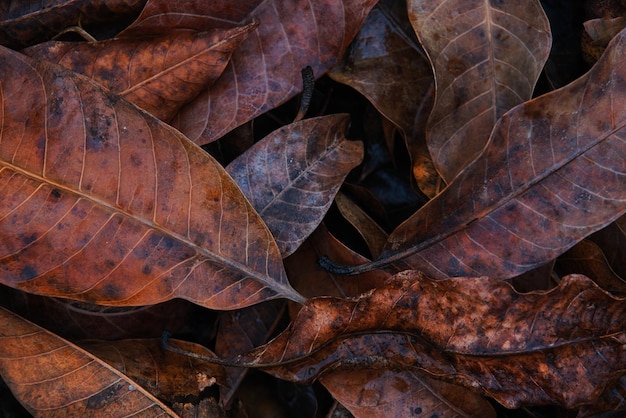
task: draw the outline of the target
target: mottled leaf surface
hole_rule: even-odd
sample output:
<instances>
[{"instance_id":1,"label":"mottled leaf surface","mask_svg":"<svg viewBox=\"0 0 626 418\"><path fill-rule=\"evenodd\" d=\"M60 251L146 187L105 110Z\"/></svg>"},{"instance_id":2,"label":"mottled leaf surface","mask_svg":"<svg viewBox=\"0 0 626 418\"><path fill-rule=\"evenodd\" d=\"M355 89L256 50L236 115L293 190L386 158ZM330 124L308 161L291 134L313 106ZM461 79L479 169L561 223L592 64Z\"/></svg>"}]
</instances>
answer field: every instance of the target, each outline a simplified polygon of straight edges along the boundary
<instances>
[{"instance_id":1,"label":"mottled leaf surface","mask_svg":"<svg viewBox=\"0 0 626 418\"><path fill-rule=\"evenodd\" d=\"M138 384L117 370L86 351L0 307L0 374L15 396L30 413L37 416L129 416L135 414L154 417L177 415Z\"/></svg>"},{"instance_id":2,"label":"mottled leaf surface","mask_svg":"<svg viewBox=\"0 0 626 418\"><path fill-rule=\"evenodd\" d=\"M289 286L278 249L270 232L229 176L217 162L178 132L87 79L49 63L32 61L20 54L2 48L0 120L0 187L3 197L0 207L0 279L3 283L29 292L113 305L146 305L180 297L208 307L230 309L281 296L302 300Z\"/></svg>"},{"instance_id":3,"label":"mottled leaf surface","mask_svg":"<svg viewBox=\"0 0 626 418\"><path fill-rule=\"evenodd\" d=\"M21 51L35 59L42 59L57 63L69 69L86 75L120 96L164 121L169 121L181 106L195 98L203 89L210 85L219 77L226 66L234 49L246 38L255 25L248 25L227 29L217 29L206 32L173 31L154 39L134 38L120 38L92 43L82 42L46 42Z\"/></svg>"},{"instance_id":4,"label":"mottled leaf surface","mask_svg":"<svg viewBox=\"0 0 626 418\"><path fill-rule=\"evenodd\" d=\"M300 311L290 328L270 342L234 360L239 363L261 367L281 378L299 381L309 381L334 370L362 368L415 369L480 392L511 408L526 404L560 404L569 408L591 403L626 372L625 343L626 304L624 298L616 298L602 290L589 279L579 275L566 276L557 288L547 292L517 293L508 283L488 278L458 278L436 281L414 271L406 271L395 276L384 286L353 299L322 297L310 299Z\"/></svg>"},{"instance_id":5,"label":"mottled leaf surface","mask_svg":"<svg viewBox=\"0 0 626 418\"><path fill-rule=\"evenodd\" d=\"M551 38L549 23L538 0L520 2L513 0L497 1L471 0L410 0L408 4L409 15L416 32L430 59L434 70L436 89L435 103L429 119L426 133L428 143L435 165L444 179L449 182L481 152L494 125L500 116L513 107L531 98L535 84L549 54Z\"/></svg>"},{"instance_id":6,"label":"mottled leaf surface","mask_svg":"<svg viewBox=\"0 0 626 418\"><path fill-rule=\"evenodd\" d=\"M319 77L338 61L376 1L336 0L310 2L306 0L288 1L272 0L239 2L198 2L192 7L186 2L166 2L150 1L139 18L128 31L135 31L153 28L160 23L170 26L206 30L206 25L224 25L224 20L234 22L255 20L259 22L258 28L235 52L222 77L193 102L183 108L172 122L174 126L198 144L204 144L218 139L234 128L286 101L301 91L302 85L300 70L307 66L312 66L315 77Z\"/></svg>"},{"instance_id":7,"label":"mottled leaf surface","mask_svg":"<svg viewBox=\"0 0 626 418\"><path fill-rule=\"evenodd\" d=\"M390 235L388 245L377 262L362 269L396 262L399 269L419 269L434 277L486 275L503 279L512 277L546 263L567 250L588 235L607 225L626 212L626 102L624 98L626 67L626 32L622 32L613 42L601 60L583 77L563 88L530 101L513 109L499 120L483 153L440 194L403 223Z\"/></svg>"},{"instance_id":8,"label":"mottled leaf surface","mask_svg":"<svg viewBox=\"0 0 626 418\"><path fill-rule=\"evenodd\" d=\"M363 157L363 146L361 142L346 140L345 133L349 119L345 113L308 119L282 127L261 140L225 168L237 183L273 234L284 258L293 253L321 222L349 171L358 165Z\"/></svg>"}]
</instances>

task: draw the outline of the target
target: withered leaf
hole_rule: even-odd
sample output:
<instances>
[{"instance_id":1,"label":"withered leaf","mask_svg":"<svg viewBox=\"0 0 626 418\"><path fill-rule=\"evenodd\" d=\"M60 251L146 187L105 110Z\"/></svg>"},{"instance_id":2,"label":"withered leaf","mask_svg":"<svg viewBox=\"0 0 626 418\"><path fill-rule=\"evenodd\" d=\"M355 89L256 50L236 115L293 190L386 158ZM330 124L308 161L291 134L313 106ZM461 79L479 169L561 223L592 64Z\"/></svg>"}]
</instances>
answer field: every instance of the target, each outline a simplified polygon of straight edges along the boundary
<instances>
[{"instance_id":1,"label":"withered leaf","mask_svg":"<svg viewBox=\"0 0 626 418\"><path fill-rule=\"evenodd\" d=\"M318 117L296 122L278 129L257 143L227 166L226 170L233 178L272 232L283 257L291 255L320 223L332 203L336 193L350 170L357 166L363 158L363 146L361 142L348 140L344 137L349 119L348 115L340 114Z\"/></svg>"},{"instance_id":2,"label":"withered leaf","mask_svg":"<svg viewBox=\"0 0 626 418\"><path fill-rule=\"evenodd\" d=\"M126 416L141 413L147 416L175 416L177 415L134 381L88 352L74 345L1 307L0 308L0 374L16 397L29 412L37 416L91 416L95 415Z\"/></svg>"},{"instance_id":3,"label":"withered leaf","mask_svg":"<svg viewBox=\"0 0 626 418\"><path fill-rule=\"evenodd\" d=\"M178 297L212 308L233 309L277 297L304 300L289 286L279 251L271 234L234 182L217 162L178 132L86 78L44 61L35 61L2 47L0 140L0 186L3 198L0 204L0 280L5 284L33 293L70 298L108 305L147 305Z\"/></svg>"},{"instance_id":4,"label":"withered leaf","mask_svg":"<svg viewBox=\"0 0 626 418\"><path fill-rule=\"evenodd\" d=\"M470 390L432 378L414 371L397 371L368 369L342 370L327 373L320 377L320 381L341 404L345 406L356 418L378 418L419 416L430 417L443 417L447 416L496 418L495 411L488 401Z\"/></svg>"},{"instance_id":5,"label":"withered leaf","mask_svg":"<svg viewBox=\"0 0 626 418\"><path fill-rule=\"evenodd\" d=\"M181 106L195 98L201 91L209 86L220 76L227 64L233 51L257 25L249 24L243 26L226 29L215 29L207 32L173 31L156 38L119 38L92 43L82 42L49 42L33 46L21 51L35 59L43 59L57 63L69 69L86 75L120 96L164 121L169 121Z\"/></svg>"},{"instance_id":6,"label":"withered leaf","mask_svg":"<svg viewBox=\"0 0 626 418\"><path fill-rule=\"evenodd\" d=\"M435 103L427 125L427 140L435 165L444 179L448 183L470 162L479 154L487 142L491 131L498 118L511 108L531 98L534 87L550 50L551 37L549 23L538 0L520 2L509 0L494 2L455 0L412 0L408 2L409 18L432 63L435 75L436 91Z\"/></svg>"},{"instance_id":7,"label":"withered leaf","mask_svg":"<svg viewBox=\"0 0 626 418\"><path fill-rule=\"evenodd\" d=\"M610 45L600 61L583 77L563 88L527 102L513 109L499 120L483 152L443 191L392 232L386 248L373 264L342 270L351 273L395 262L398 269L421 269L432 277L467 276L487 275L504 279L513 277L550 261L590 234L609 224L626 212L626 143L623 138L626 124L626 103L622 93L626 86L626 32L621 32Z\"/></svg>"},{"instance_id":8,"label":"withered leaf","mask_svg":"<svg viewBox=\"0 0 626 418\"><path fill-rule=\"evenodd\" d=\"M130 339L114 341L100 341L92 340L79 342L79 345L102 361L106 362L158 398L171 404L177 400L190 396L198 396L203 390L216 384L225 384L225 372L222 366L184 357L163 349L160 339ZM194 349L201 350L197 345Z\"/></svg>"},{"instance_id":9,"label":"withered leaf","mask_svg":"<svg viewBox=\"0 0 626 418\"><path fill-rule=\"evenodd\" d=\"M375 4L376 0L306 1L253 0L234 4L230 2L195 2L192 7L186 2L170 2L166 5L159 1L149 1L139 18L129 29L130 33L141 30L153 30L160 23L167 25L159 30L171 30L171 25L197 30L206 30L207 25L224 25L223 22L258 21L259 27L234 53L222 77L189 104L183 107L172 124L197 144L206 144L221 137L234 128L275 107L299 93L302 87L300 72L306 66L312 66L315 77L319 77L337 62L356 33L369 11Z\"/></svg>"},{"instance_id":10,"label":"withered leaf","mask_svg":"<svg viewBox=\"0 0 626 418\"><path fill-rule=\"evenodd\" d=\"M568 408L592 403L608 387L626 373L625 299L613 297L583 275L566 276L554 290L519 294L505 282L484 277L432 280L415 271L406 271L391 278L386 285L353 299L322 297L310 299L302 308L290 327L269 343L235 359L237 364L260 367L280 378L306 382L334 370L377 367L386 369L419 370L439 379L462 385L491 397L509 408L532 404L560 404Z\"/></svg>"}]
</instances>

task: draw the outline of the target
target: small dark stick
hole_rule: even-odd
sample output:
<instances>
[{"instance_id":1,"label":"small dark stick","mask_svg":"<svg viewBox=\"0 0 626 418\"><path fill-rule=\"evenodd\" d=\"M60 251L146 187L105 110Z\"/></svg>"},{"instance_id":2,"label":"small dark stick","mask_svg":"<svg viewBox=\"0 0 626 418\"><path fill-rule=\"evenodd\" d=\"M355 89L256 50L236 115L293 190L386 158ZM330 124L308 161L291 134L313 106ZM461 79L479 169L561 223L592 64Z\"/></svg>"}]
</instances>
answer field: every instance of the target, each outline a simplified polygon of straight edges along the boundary
<instances>
[{"instance_id":1,"label":"small dark stick","mask_svg":"<svg viewBox=\"0 0 626 418\"><path fill-rule=\"evenodd\" d=\"M301 70L301 73L303 81L303 91L301 99L300 106L299 110L294 120L294 122L302 120L309 108L311 100L313 95L315 79L314 78L313 70L311 66L307 66Z\"/></svg>"}]
</instances>

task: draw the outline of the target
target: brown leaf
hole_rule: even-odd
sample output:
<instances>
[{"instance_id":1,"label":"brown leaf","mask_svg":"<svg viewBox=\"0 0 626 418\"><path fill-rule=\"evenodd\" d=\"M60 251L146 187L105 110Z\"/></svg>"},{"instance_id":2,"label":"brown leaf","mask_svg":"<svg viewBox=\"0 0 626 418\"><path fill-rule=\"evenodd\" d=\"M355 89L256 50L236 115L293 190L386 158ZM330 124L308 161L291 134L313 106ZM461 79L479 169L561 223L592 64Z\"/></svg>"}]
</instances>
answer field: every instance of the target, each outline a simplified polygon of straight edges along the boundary
<instances>
[{"instance_id":1,"label":"brown leaf","mask_svg":"<svg viewBox=\"0 0 626 418\"><path fill-rule=\"evenodd\" d=\"M626 278L626 257L624 257L624 252L626 248L626 216L623 216L606 227L590 236L589 239L598 244L612 269L622 278Z\"/></svg>"},{"instance_id":2,"label":"brown leaf","mask_svg":"<svg viewBox=\"0 0 626 418\"><path fill-rule=\"evenodd\" d=\"M177 416L172 411L139 385L120 372L86 351L0 307L0 374L13 393L30 413L40 416L127 416L140 413L146 416Z\"/></svg>"},{"instance_id":3,"label":"brown leaf","mask_svg":"<svg viewBox=\"0 0 626 418\"><path fill-rule=\"evenodd\" d=\"M574 245L588 235L602 228L626 212L625 196L626 148L622 137L626 121L626 102L622 99L626 69L626 32L622 32L612 43L603 57L586 76L563 88L516 107L500 119L483 153L442 192L392 232L387 247L378 260L369 265L341 270L352 273L396 262L396 268L421 270L433 277L486 275L503 279L513 277L548 262Z\"/></svg>"},{"instance_id":4,"label":"brown leaf","mask_svg":"<svg viewBox=\"0 0 626 418\"><path fill-rule=\"evenodd\" d=\"M140 385L144 389L160 399L170 404L179 399L190 396L199 396L203 390L216 384L225 384L225 372L223 366L218 365L187 358L163 349L160 339L132 339L106 342L93 340L80 342L79 345L102 361L106 362ZM203 350L196 345L195 350Z\"/></svg>"},{"instance_id":5,"label":"brown leaf","mask_svg":"<svg viewBox=\"0 0 626 418\"><path fill-rule=\"evenodd\" d=\"M489 135L498 118L511 108L531 98L533 90L550 50L551 37L549 23L538 0L527 1L522 3L514 0L493 2L454 0L412 0L408 2L409 16L417 34L432 63L435 75L436 89L435 105L429 118L427 129L427 140L435 165L444 179L448 183L469 163L479 154L489 139Z\"/></svg>"},{"instance_id":6,"label":"brown leaf","mask_svg":"<svg viewBox=\"0 0 626 418\"><path fill-rule=\"evenodd\" d=\"M237 183L273 234L283 257L291 255L320 223L333 201L335 195L349 172L360 163L363 157L363 146L361 142L349 141L344 136L349 119L344 113L303 120L280 128L261 140L225 168Z\"/></svg>"},{"instance_id":7,"label":"brown leaf","mask_svg":"<svg viewBox=\"0 0 626 418\"><path fill-rule=\"evenodd\" d=\"M385 246L388 235L370 216L353 201L343 193L339 192L335 198L335 202L341 214L357 231L366 243L370 252L373 257L377 257Z\"/></svg>"},{"instance_id":8,"label":"brown leaf","mask_svg":"<svg viewBox=\"0 0 626 418\"><path fill-rule=\"evenodd\" d=\"M149 1L138 20L130 27L128 31L144 31L153 29L162 23L166 26L159 30L169 30L174 23L178 27L206 30L207 25L219 25L218 21L238 22L242 20L259 21L259 27L234 53L229 64L222 77L190 104L184 107L173 121L174 126L198 144L205 144L221 137L232 129L286 101L301 91L302 86L300 70L308 65L312 66L315 77L319 77L335 64L342 55L376 0L359 1L353 0L314 2L303 0L287 2L274 0L238 2L235 7L232 2L196 2L192 6L186 2L169 2Z\"/></svg>"},{"instance_id":9,"label":"brown leaf","mask_svg":"<svg viewBox=\"0 0 626 418\"><path fill-rule=\"evenodd\" d=\"M178 132L87 79L47 62L35 62L22 55L3 48L0 53L4 65L0 67L2 115L0 135L0 181L3 194L0 210L0 278L3 283L29 292L110 305L147 305L179 297L210 308L231 309L278 297L304 300L289 286L278 249L269 231L233 181L218 163Z\"/></svg>"},{"instance_id":10,"label":"brown leaf","mask_svg":"<svg viewBox=\"0 0 626 418\"><path fill-rule=\"evenodd\" d=\"M233 51L257 25L249 24L229 29L217 29L207 32L173 31L154 39L134 38L118 38L94 43L78 42L50 42L27 48L21 52L37 60L44 59L61 65L69 69L86 75L120 96L164 121L169 121L184 104L192 100L220 76L227 64Z\"/></svg>"},{"instance_id":11,"label":"brown leaf","mask_svg":"<svg viewBox=\"0 0 626 418\"><path fill-rule=\"evenodd\" d=\"M495 418L495 411L488 401L467 389L431 378L413 371L404 371L394 372L386 370L363 369L365 370L342 370L326 374L320 377L320 382L329 390L333 397L343 404L356 418L376 418L422 416L427 417L474 417Z\"/></svg>"},{"instance_id":12,"label":"brown leaf","mask_svg":"<svg viewBox=\"0 0 626 418\"><path fill-rule=\"evenodd\" d=\"M129 16L136 15L147 1L145 0L46 0L37 2L18 0L5 2L0 9L0 44L14 48L20 48L40 42L48 40L68 27L79 25L86 27L95 24L107 22L109 26L114 26L116 22L123 21Z\"/></svg>"},{"instance_id":13,"label":"brown leaf","mask_svg":"<svg viewBox=\"0 0 626 418\"><path fill-rule=\"evenodd\" d=\"M426 278L420 272L406 271L393 277L388 284L354 299L323 297L311 299L303 306L290 328L268 343L235 360L239 364L262 368L279 378L306 382L334 370L371 368L419 370L435 377L479 391L510 408L535 404L560 404L568 408L592 403L610 385L626 372L625 299L614 297L602 290L586 277L578 275L567 276L557 288L547 292L517 293L505 282L487 278L457 278L438 281Z\"/></svg>"}]
</instances>

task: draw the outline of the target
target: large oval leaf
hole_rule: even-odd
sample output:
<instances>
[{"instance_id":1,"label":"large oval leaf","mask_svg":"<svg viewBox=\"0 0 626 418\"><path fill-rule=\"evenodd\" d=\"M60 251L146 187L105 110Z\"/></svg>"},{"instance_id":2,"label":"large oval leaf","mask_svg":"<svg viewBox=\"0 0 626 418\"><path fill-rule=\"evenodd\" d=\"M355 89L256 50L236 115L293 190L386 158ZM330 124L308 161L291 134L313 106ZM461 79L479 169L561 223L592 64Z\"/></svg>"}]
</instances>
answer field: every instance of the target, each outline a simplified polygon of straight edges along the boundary
<instances>
[{"instance_id":1,"label":"large oval leaf","mask_svg":"<svg viewBox=\"0 0 626 418\"><path fill-rule=\"evenodd\" d=\"M135 382L120 372L86 351L0 307L0 374L13 393L29 412L37 416L129 416L135 414L146 416L176 416L176 414Z\"/></svg>"},{"instance_id":2,"label":"large oval leaf","mask_svg":"<svg viewBox=\"0 0 626 418\"><path fill-rule=\"evenodd\" d=\"M348 115L340 114L308 119L280 128L257 143L231 163L226 169L236 182L273 233L283 257L293 253L321 222L347 174L360 163L363 157L363 146L361 142L346 140L344 135L349 121Z\"/></svg>"},{"instance_id":3,"label":"large oval leaf","mask_svg":"<svg viewBox=\"0 0 626 418\"><path fill-rule=\"evenodd\" d=\"M626 32L622 32L595 67L585 76L565 87L516 107L499 120L483 153L469 166L439 195L419 210L392 233L386 249L375 263L346 271L355 272L396 262L399 269L411 268L424 271L433 277L487 275L503 279L513 277L550 261L590 234L610 223L626 212L626 102L623 98L626 87Z\"/></svg>"},{"instance_id":4,"label":"large oval leaf","mask_svg":"<svg viewBox=\"0 0 626 418\"><path fill-rule=\"evenodd\" d=\"M281 296L301 301L301 297L289 286L278 249L270 232L232 180L218 163L181 134L86 78L46 62L34 62L22 55L3 48L0 52L2 58L0 96L0 186L3 197L0 206L0 282L30 292L112 305L147 305L178 297L212 308L234 308Z\"/></svg>"},{"instance_id":5,"label":"large oval leaf","mask_svg":"<svg viewBox=\"0 0 626 418\"><path fill-rule=\"evenodd\" d=\"M427 125L427 140L435 165L444 179L449 182L470 162L478 155L488 140L491 131L498 118L512 107L530 99L536 82L549 53L551 40L549 23L538 0L520 1L512 0L496 1L474 0L411 0L408 4L410 18L420 40L429 56L434 70L436 87L435 103Z\"/></svg>"}]
</instances>

